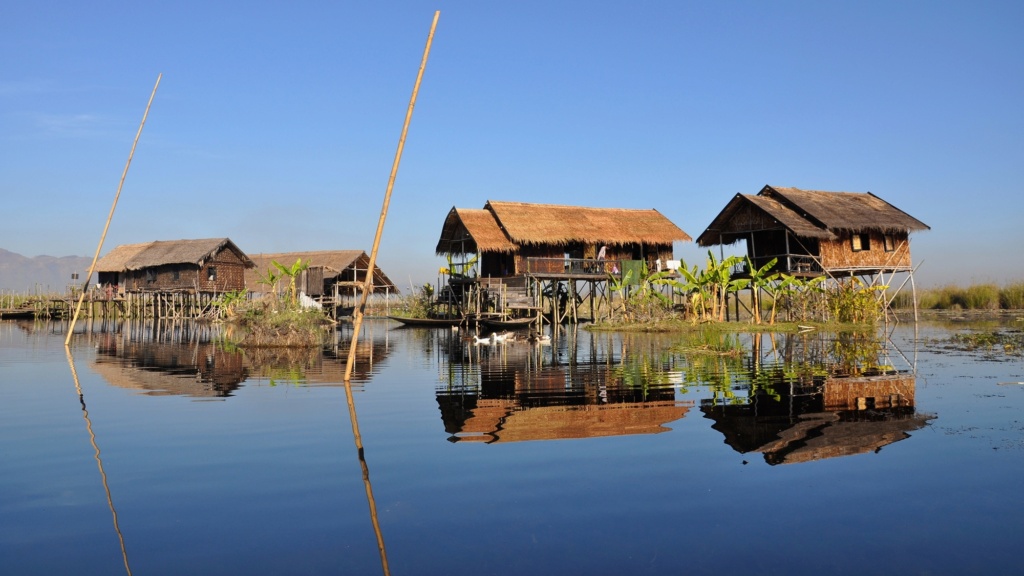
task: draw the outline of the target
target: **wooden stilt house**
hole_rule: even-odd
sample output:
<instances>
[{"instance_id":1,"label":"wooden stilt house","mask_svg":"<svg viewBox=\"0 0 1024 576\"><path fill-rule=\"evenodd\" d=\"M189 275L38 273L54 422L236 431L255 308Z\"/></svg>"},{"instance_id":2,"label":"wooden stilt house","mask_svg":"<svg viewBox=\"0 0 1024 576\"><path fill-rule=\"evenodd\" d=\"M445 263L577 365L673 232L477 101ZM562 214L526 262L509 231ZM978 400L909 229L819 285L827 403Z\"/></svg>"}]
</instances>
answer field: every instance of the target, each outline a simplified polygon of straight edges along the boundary
<instances>
[{"instance_id":1,"label":"wooden stilt house","mask_svg":"<svg viewBox=\"0 0 1024 576\"><path fill-rule=\"evenodd\" d=\"M598 259L608 262L607 271L623 261L645 261L650 269L657 269L659 260L664 263L673 258L673 242L691 241L690 236L655 209L600 208L513 202L488 201L482 210L452 208L447 216L436 249L438 255L458 257L474 254L478 256L478 274L487 277L509 277L534 274L596 273L603 276L607 270L591 266Z\"/></svg>"},{"instance_id":2,"label":"wooden stilt house","mask_svg":"<svg viewBox=\"0 0 1024 576\"><path fill-rule=\"evenodd\" d=\"M757 195L736 194L696 241L699 246L729 245L742 240L746 242L746 251L756 268L760 268L773 258L778 259L774 270L800 276L855 276L912 271L910 248L910 232L930 229L927 225L871 193L826 192L766 185Z\"/></svg>"},{"instance_id":3,"label":"wooden stilt house","mask_svg":"<svg viewBox=\"0 0 1024 576\"><path fill-rule=\"evenodd\" d=\"M255 264L228 238L160 241L118 246L97 262L98 286L115 294L138 292L186 292L194 294L219 293L240 290L245 288L244 271Z\"/></svg>"},{"instance_id":4,"label":"wooden stilt house","mask_svg":"<svg viewBox=\"0 0 1024 576\"><path fill-rule=\"evenodd\" d=\"M449 285L458 299L474 292L459 288L468 284L477 285L488 293L475 305L482 312L487 301L492 302L494 311L502 315L510 314L510 306L503 304L506 300L523 309L542 309L545 303L536 301L546 294L552 297L552 315L561 321L566 313L571 321L577 318L577 304L589 298L593 319L595 301L611 296L603 291L609 276L638 278L644 263L650 271L662 269L673 259L673 242L691 241L690 236L655 209L602 208L500 201L488 201L482 209L452 208L446 217L435 253L449 258Z\"/></svg>"}]
</instances>

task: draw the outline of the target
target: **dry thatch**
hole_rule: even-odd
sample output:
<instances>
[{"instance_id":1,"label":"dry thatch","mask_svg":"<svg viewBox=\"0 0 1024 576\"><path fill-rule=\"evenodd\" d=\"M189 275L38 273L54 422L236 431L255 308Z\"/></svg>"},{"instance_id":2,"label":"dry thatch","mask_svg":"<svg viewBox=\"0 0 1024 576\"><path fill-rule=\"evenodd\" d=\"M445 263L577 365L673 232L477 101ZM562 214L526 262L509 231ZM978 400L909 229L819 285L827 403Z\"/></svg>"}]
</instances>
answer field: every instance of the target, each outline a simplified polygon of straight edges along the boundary
<instances>
[{"instance_id":1,"label":"dry thatch","mask_svg":"<svg viewBox=\"0 0 1024 576\"><path fill-rule=\"evenodd\" d=\"M796 237L836 240L842 232L908 233L917 230L926 230L930 227L869 192L863 193L812 191L788 187L766 186L756 196L737 194L697 239L698 246L707 246L731 243L746 237L749 232L768 229L788 229Z\"/></svg>"},{"instance_id":2,"label":"dry thatch","mask_svg":"<svg viewBox=\"0 0 1024 576\"><path fill-rule=\"evenodd\" d=\"M670 245L676 241L690 241L691 237L655 209L634 209L600 208L514 202L488 201L483 210L458 210L454 208L450 212L436 249L437 254L479 252L512 252L521 246L564 246L575 243L616 246L635 244L658 245Z\"/></svg>"},{"instance_id":3,"label":"dry thatch","mask_svg":"<svg viewBox=\"0 0 1024 576\"><path fill-rule=\"evenodd\" d=\"M256 267L246 271L246 286L252 291L259 283L259 275L264 274L273 267L272 262L276 261L283 266L290 267L299 259L309 264L309 268L322 268L324 281L336 281L347 270L353 271L349 279L356 277L355 271L365 271L369 266L369 256L363 250L327 250L283 253L263 253L250 256ZM373 293L401 293L392 281L375 264L373 282ZM360 280L365 279L365 272L358 274Z\"/></svg>"},{"instance_id":4,"label":"dry thatch","mask_svg":"<svg viewBox=\"0 0 1024 576\"><path fill-rule=\"evenodd\" d=\"M459 209L454 207L450 210L443 227L441 237L436 248L436 254L463 254L485 252L493 252L510 253L516 251L516 245L512 243L502 230L493 213L485 209Z\"/></svg>"},{"instance_id":5,"label":"dry thatch","mask_svg":"<svg viewBox=\"0 0 1024 576\"><path fill-rule=\"evenodd\" d=\"M152 267L175 264L189 264L202 267L206 260L225 249L233 250L248 269L255 265L229 238L159 241L138 244L122 245L117 247L97 262L96 271L101 272L120 272L128 270L139 270Z\"/></svg>"}]
</instances>

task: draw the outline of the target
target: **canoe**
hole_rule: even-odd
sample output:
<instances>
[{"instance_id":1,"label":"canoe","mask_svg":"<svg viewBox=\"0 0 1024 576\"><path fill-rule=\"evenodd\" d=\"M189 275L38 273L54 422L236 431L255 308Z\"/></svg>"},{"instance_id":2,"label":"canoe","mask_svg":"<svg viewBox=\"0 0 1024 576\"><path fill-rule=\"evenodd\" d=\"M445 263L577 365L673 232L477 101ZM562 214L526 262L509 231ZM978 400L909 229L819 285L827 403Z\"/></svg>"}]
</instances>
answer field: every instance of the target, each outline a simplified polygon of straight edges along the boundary
<instances>
[{"instance_id":1,"label":"canoe","mask_svg":"<svg viewBox=\"0 0 1024 576\"><path fill-rule=\"evenodd\" d=\"M391 316L386 317L401 323L406 326L415 327L448 327L457 326L465 322L465 318L420 318Z\"/></svg>"},{"instance_id":2,"label":"canoe","mask_svg":"<svg viewBox=\"0 0 1024 576\"><path fill-rule=\"evenodd\" d=\"M498 319L479 318L478 323L492 330L515 330L528 328L536 322L536 318Z\"/></svg>"}]
</instances>

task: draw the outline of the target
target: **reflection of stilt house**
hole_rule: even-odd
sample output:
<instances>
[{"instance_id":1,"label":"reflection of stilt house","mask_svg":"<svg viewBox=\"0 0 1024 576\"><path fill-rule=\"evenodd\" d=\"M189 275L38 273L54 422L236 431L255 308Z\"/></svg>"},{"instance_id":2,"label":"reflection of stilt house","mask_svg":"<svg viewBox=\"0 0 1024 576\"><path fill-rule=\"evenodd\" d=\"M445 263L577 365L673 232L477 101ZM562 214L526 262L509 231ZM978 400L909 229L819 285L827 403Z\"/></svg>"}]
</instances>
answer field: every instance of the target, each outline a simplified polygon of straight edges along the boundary
<instances>
[{"instance_id":1,"label":"reflection of stilt house","mask_svg":"<svg viewBox=\"0 0 1024 576\"><path fill-rule=\"evenodd\" d=\"M520 344L496 352L495 356L482 359L479 372L479 385L446 386L438 390L436 395L445 429L451 442L474 442L487 443L574 439L643 434L656 434L670 430L669 424L684 417L693 402L677 400L673 387L639 387L626 385L612 367L606 364L538 367L531 362L529 355L538 353L532 345Z\"/></svg>"},{"instance_id":2,"label":"reflection of stilt house","mask_svg":"<svg viewBox=\"0 0 1024 576\"><path fill-rule=\"evenodd\" d=\"M913 287L913 270L909 245L911 232L931 228L871 193L823 192L766 185L757 195L736 194L696 241L701 246L728 245L742 240L755 268L761 268L773 258L778 259L774 271L805 277L825 276L836 279L854 276L866 278L867 283L890 284L892 275L905 274Z\"/></svg>"},{"instance_id":3,"label":"reflection of stilt house","mask_svg":"<svg viewBox=\"0 0 1024 576\"><path fill-rule=\"evenodd\" d=\"M483 209L451 209L445 221L435 253L454 259L449 283L460 297L468 293L459 284L471 283L498 302L493 311L500 314L514 314L508 307L500 305L501 294L517 290L525 292L532 298L532 308L548 307L538 297L547 293L552 313L574 320L578 317L578 303L589 299L593 318L593 306L605 295L609 274L620 278L632 269L636 278L643 263L651 270L658 270L673 259L673 242L691 240L686 233L655 209L598 208L512 202L487 201ZM478 257L472 271L462 269L470 254ZM474 302L463 302L472 308Z\"/></svg>"},{"instance_id":4,"label":"reflection of stilt house","mask_svg":"<svg viewBox=\"0 0 1024 576\"><path fill-rule=\"evenodd\" d=\"M774 395L758 389L743 403L724 403L702 402L701 411L716 424L711 427L725 435L725 442L741 453L761 452L768 464L796 463L879 451L882 447L909 438L910 432L924 427L932 416L916 413L914 408L915 378L910 374L886 374L863 377L830 377L812 387L778 385Z\"/></svg>"},{"instance_id":5,"label":"reflection of stilt house","mask_svg":"<svg viewBox=\"0 0 1024 576\"><path fill-rule=\"evenodd\" d=\"M276 262L286 267L292 267L298 259L309 265L296 279L296 289L314 299L326 308L345 314L357 303L366 279L369 263L369 256L362 250L332 250L299 252L257 254L249 256L256 266L246 272L246 288L252 292L281 292L289 287L289 278L281 278L274 288L261 283L261 279L267 276L268 271L276 270L272 263ZM373 272L371 294L383 296L386 301L391 294L399 294L399 289L376 265Z\"/></svg>"},{"instance_id":6,"label":"reflection of stilt house","mask_svg":"<svg viewBox=\"0 0 1024 576\"><path fill-rule=\"evenodd\" d=\"M165 342L121 342L111 339L99 347L98 354L91 368L105 378L111 385L138 390L147 395L181 395L197 397L231 397L248 375L241 352L228 351L213 343Z\"/></svg>"},{"instance_id":7,"label":"reflection of stilt house","mask_svg":"<svg viewBox=\"0 0 1024 576\"><path fill-rule=\"evenodd\" d=\"M245 286L244 271L254 263L228 238L163 241L118 246L97 262L98 282L97 286L104 300L120 304L127 315L163 317L198 316L221 293L244 290Z\"/></svg>"}]
</instances>

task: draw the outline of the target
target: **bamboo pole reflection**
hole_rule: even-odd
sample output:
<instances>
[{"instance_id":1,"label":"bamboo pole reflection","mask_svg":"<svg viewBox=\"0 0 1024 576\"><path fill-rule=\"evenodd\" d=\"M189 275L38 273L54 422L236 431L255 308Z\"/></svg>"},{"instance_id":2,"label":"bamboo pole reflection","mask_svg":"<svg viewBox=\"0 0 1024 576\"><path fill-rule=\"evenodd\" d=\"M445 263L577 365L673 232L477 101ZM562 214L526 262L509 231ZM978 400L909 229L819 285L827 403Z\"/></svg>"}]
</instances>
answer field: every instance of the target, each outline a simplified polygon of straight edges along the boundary
<instances>
[{"instance_id":1,"label":"bamboo pole reflection","mask_svg":"<svg viewBox=\"0 0 1024 576\"><path fill-rule=\"evenodd\" d=\"M390 576L385 544L378 517L377 509L372 489L368 467L361 438L350 380L345 378L344 385L354 440L360 465L372 523L376 539L384 576Z\"/></svg>"},{"instance_id":2,"label":"bamboo pole reflection","mask_svg":"<svg viewBox=\"0 0 1024 576\"><path fill-rule=\"evenodd\" d=\"M130 566L125 541L119 526L117 513L113 501L106 474L103 466L100 449L98 445L86 405L70 347L64 346L69 366L82 410L83 417L85 421L91 444L94 450L94 459L96 460L109 508L112 514L113 525L119 541L123 560L127 574L131 576L132 572Z\"/></svg>"}]
</instances>

